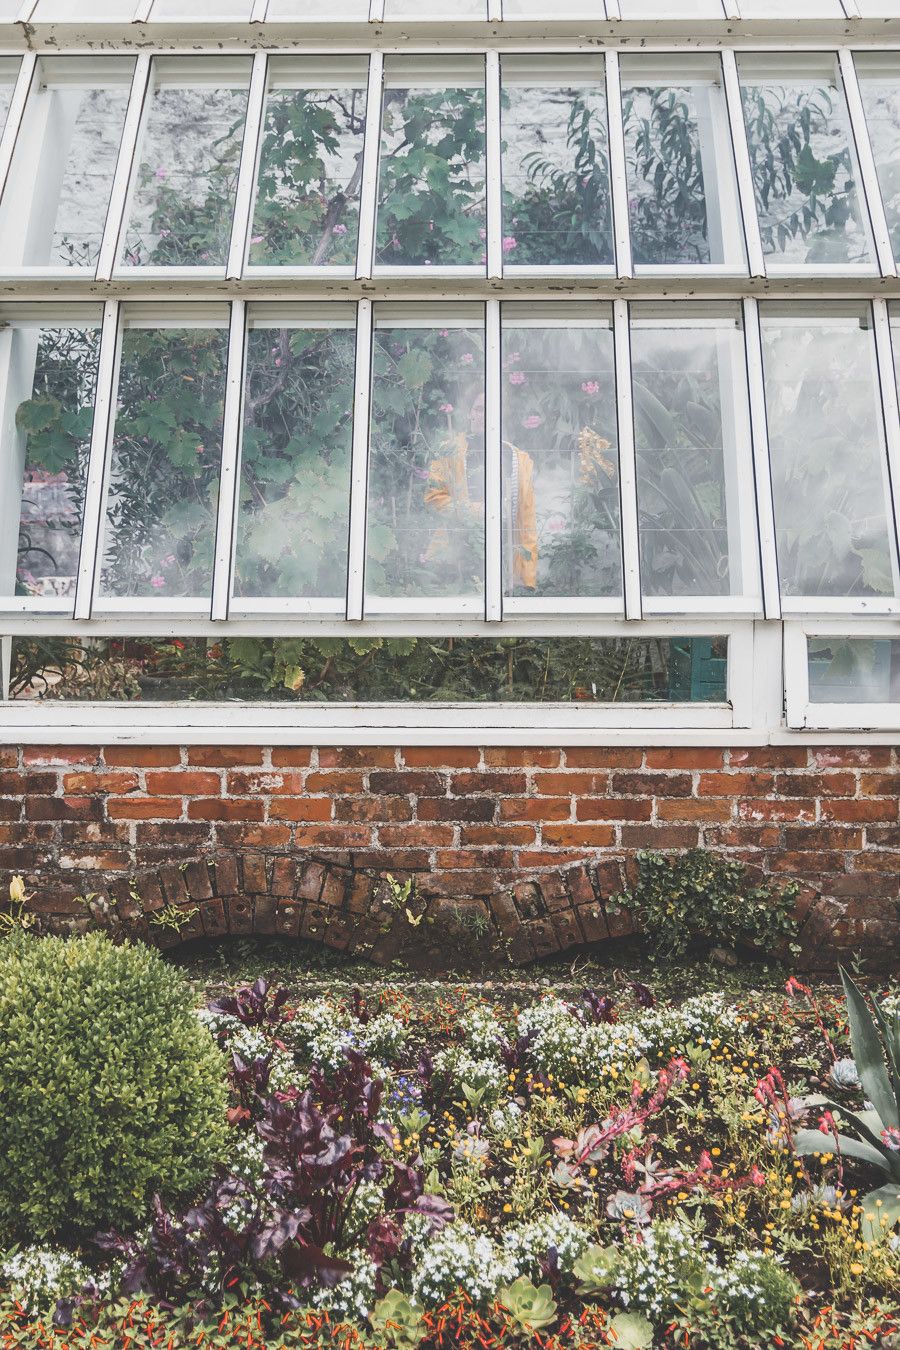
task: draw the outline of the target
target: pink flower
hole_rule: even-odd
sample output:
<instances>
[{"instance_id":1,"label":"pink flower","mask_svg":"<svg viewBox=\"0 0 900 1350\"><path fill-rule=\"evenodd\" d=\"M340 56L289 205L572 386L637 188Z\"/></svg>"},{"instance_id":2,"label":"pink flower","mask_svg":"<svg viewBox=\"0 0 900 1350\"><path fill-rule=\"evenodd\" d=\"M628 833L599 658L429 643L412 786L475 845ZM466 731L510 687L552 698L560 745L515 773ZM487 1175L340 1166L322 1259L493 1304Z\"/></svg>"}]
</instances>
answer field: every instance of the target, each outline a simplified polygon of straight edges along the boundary
<instances>
[{"instance_id":1,"label":"pink flower","mask_svg":"<svg viewBox=\"0 0 900 1350\"><path fill-rule=\"evenodd\" d=\"M515 237L511 236L505 236L502 240L502 248L504 253L507 253L513 250L517 247L517 241Z\"/></svg>"},{"instance_id":2,"label":"pink flower","mask_svg":"<svg viewBox=\"0 0 900 1350\"><path fill-rule=\"evenodd\" d=\"M522 426L526 429L535 429L541 426L543 418L536 414L531 414L523 420Z\"/></svg>"},{"instance_id":3,"label":"pink flower","mask_svg":"<svg viewBox=\"0 0 900 1350\"><path fill-rule=\"evenodd\" d=\"M595 381L584 381L581 386L582 392L591 396L594 396L598 394L600 389L599 383Z\"/></svg>"},{"instance_id":4,"label":"pink flower","mask_svg":"<svg viewBox=\"0 0 900 1350\"><path fill-rule=\"evenodd\" d=\"M165 181L167 179L168 173L166 169L160 166L155 172L155 176L157 180L161 181Z\"/></svg>"},{"instance_id":5,"label":"pink flower","mask_svg":"<svg viewBox=\"0 0 900 1350\"><path fill-rule=\"evenodd\" d=\"M158 589L164 587L166 583L164 577L160 575L153 576L150 583L153 588Z\"/></svg>"},{"instance_id":6,"label":"pink flower","mask_svg":"<svg viewBox=\"0 0 900 1350\"><path fill-rule=\"evenodd\" d=\"M454 406L450 403L445 402L439 405L439 410L443 413L447 414L451 414L454 410Z\"/></svg>"},{"instance_id":7,"label":"pink flower","mask_svg":"<svg viewBox=\"0 0 900 1350\"><path fill-rule=\"evenodd\" d=\"M486 231L483 227L479 231L479 236L482 240L486 240Z\"/></svg>"},{"instance_id":8,"label":"pink flower","mask_svg":"<svg viewBox=\"0 0 900 1350\"><path fill-rule=\"evenodd\" d=\"M274 363L276 367L281 367L282 365L282 359L281 357L277 357Z\"/></svg>"},{"instance_id":9,"label":"pink flower","mask_svg":"<svg viewBox=\"0 0 900 1350\"><path fill-rule=\"evenodd\" d=\"M518 352L510 353L507 359L508 364L513 364L517 362L521 359L521 354Z\"/></svg>"},{"instance_id":10,"label":"pink flower","mask_svg":"<svg viewBox=\"0 0 900 1350\"><path fill-rule=\"evenodd\" d=\"M449 330L445 328L438 330L438 335L444 338L449 337Z\"/></svg>"},{"instance_id":11,"label":"pink flower","mask_svg":"<svg viewBox=\"0 0 900 1350\"><path fill-rule=\"evenodd\" d=\"M170 553L162 559L160 565L163 567L168 567L174 565L176 561L175 555Z\"/></svg>"},{"instance_id":12,"label":"pink flower","mask_svg":"<svg viewBox=\"0 0 900 1350\"><path fill-rule=\"evenodd\" d=\"M515 371L508 376L510 385L523 385L526 381L527 378L523 371Z\"/></svg>"},{"instance_id":13,"label":"pink flower","mask_svg":"<svg viewBox=\"0 0 900 1350\"><path fill-rule=\"evenodd\" d=\"M461 364L468 365L473 363L474 359L473 355L470 353L464 353L460 358Z\"/></svg>"},{"instance_id":14,"label":"pink flower","mask_svg":"<svg viewBox=\"0 0 900 1350\"><path fill-rule=\"evenodd\" d=\"M258 244L263 242L264 236L262 235L255 235L251 237L250 244Z\"/></svg>"},{"instance_id":15,"label":"pink flower","mask_svg":"<svg viewBox=\"0 0 900 1350\"><path fill-rule=\"evenodd\" d=\"M204 453L205 447L200 443L196 448L196 453L199 455Z\"/></svg>"},{"instance_id":16,"label":"pink flower","mask_svg":"<svg viewBox=\"0 0 900 1350\"><path fill-rule=\"evenodd\" d=\"M345 235L347 232L347 226L344 224L336 224L332 230L332 235Z\"/></svg>"}]
</instances>

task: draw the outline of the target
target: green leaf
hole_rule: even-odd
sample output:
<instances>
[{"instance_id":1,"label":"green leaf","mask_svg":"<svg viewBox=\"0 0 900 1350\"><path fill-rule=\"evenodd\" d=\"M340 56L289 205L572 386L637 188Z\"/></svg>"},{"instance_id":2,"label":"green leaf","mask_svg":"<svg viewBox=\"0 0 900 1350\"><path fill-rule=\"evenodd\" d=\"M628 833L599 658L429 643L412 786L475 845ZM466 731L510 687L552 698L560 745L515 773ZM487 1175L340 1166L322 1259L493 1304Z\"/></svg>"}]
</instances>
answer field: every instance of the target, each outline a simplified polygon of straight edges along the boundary
<instances>
[{"instance_id":1,"label":"green leaf","mask_svg":"<svg viewBox=\"0 0 900 1350\"><path fill-rule=\"evenodd\" d=\"M867 1194L861 1201L863 1212L861 1227L862 1235L869 1241L886 1236L900 1219L900 1184L891 1183Z\"/></svg>"},{"instance_id":2,"label":"green leaf","mask_svg":"<svg viewBox=\"0 0 900 1350\"><path fill-rule=\"evenodd\" d=\"M653 1329L651 1324L642 1314L622 1313L614 1317L609 1324L610 1330L614 1333L616 1350L652 1350L653 1340Z\"/></svg>"},{"instance_id":3,"label":"green leaf","mask_svg":"<svg viewBox=\"0 0 900 1350\"><path fill-rule=\"evenodd\" d=\"M868 1162L886 1172L891 1170L887 1157L868 1144L840 1133L837 1143L833 1136L822 1131L802 1130L797 1132L794 1138L794 1146L797 1153L804 1157L817 1152L835 1154L838 1144L843 1154Z\"/></svg>"},{"instance_id":4,"label":"green leaf","mask_svg":"<svg viewBox=\"0 0 900 1350\"><path fill-rule=\"evenodd\" d=\"M878 1034L877 1027L863 995L842 965L839 969L847 1001L853 1053L860 1079L866 1094L885 1125L900 1129L900 1110L889 1079L884 1051Z\"/></svg>"}]
</instances>

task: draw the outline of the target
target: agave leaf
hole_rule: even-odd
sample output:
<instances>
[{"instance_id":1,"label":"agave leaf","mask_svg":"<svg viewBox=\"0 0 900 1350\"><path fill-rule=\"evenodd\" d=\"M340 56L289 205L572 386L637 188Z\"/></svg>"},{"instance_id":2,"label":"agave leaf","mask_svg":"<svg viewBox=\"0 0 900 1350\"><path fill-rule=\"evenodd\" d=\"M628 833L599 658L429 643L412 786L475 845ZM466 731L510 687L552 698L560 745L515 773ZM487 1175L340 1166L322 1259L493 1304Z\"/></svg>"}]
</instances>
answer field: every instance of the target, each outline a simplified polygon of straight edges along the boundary
<instances>
[{"instance_id":1,"label":"agave leaf","mask_svg":"<svg viewBox=\"0 0 900 1350\"><path fill-rule=\"evenodd\" d=\"M853 1139L842 1134L837 1137L842 1154L868 1162L886 1172L890 1173L891 1167L886 1155L865 1142ZM795 1151L801 1155L808 1155L818 1152L835 1154L836 1144L833 1136L822 1131L810 1130L801 1130L796 1133L794 1140Z\"/></svg>"},{"instance_id":2,"label":"agave leaf","mask_svg":"<svg viewBox=\"0 0 900 1350\"><path fill-rule=\"evenodd\" d=\"M890 1183L867 1194L862 1201L863 1216L861 1230L864 1237L869 1240L886 1236L900 1219L900 1184Z\"/></svg>"},{"instance_id":3,"label":"agave leaf","mask_svg":"<svg viewBox=\"0 0 900 1350\"><path fill-rule=\"evenodd\" d=\"M873 1104L884 1124L900 1129L900 1109L888 1075L884 1052L875 1023L864 997L845 969L841 965L840 973L847 1001L853 1052L861 1082L868 1098Z\"/></svg>"},{"instance_id":4,"label":"agave leaf","mask_svg":"<svg viewBox=\"0 0 900 1350\"><path fill-rule=\"evenodd\" d=\"M849 1123L853 1123L862 1135L864 1140L868 1140L876 1149L883 1153L884 1147L882 1136L883 1123L877 1111L856 1111L822 1096L818 1104L823 1105Z\"/></svg>"},{"instance_id":5,"label":"agave leaf","mask_svg":"<svg viewBox=\"0 0 900 1350\"><path fill-rule=\"evenodd\" d=\"M873 1006L876 1022L880 1030L888 1056L888 1065L895 1098L900 1102L900 1014L896 1014L889 1022L882 1011L877 1001L873 999Z\"/></svg>"}]
</instances>

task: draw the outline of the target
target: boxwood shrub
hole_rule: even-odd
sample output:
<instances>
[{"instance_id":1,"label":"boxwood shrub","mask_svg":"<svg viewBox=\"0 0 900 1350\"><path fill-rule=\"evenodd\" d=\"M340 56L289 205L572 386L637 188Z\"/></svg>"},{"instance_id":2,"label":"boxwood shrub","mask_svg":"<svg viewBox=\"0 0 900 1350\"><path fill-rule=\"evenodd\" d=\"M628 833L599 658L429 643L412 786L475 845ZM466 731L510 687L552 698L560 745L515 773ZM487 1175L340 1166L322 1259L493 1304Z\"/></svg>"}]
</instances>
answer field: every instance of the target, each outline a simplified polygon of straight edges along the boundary
<instances>
[{"instance_id":1,"label":"boxwood shrub","mask_svg":"<svg viewBox=\"0 0 900 1350\"><path fill-rule=\"evenodd\" d=\"M193 1012L185 980L154 951L140 944L116 946L100 933L69 939L18 934L0 943L0 1238L32 1240L125 1224L140 1217L155 1190L167 1198L191 1194L206 1181L224 1150L226 1099L225 1058Z\"/></svg>"}]
</instances>

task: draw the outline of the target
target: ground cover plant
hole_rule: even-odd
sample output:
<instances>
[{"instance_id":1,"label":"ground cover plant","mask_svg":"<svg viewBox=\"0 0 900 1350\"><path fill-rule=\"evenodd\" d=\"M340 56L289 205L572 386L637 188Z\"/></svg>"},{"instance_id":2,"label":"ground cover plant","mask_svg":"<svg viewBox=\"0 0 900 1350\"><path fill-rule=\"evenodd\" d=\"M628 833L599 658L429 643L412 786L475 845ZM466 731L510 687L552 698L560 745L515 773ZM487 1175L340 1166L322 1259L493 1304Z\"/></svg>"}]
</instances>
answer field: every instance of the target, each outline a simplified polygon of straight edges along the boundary
<instances>
[{"instance_id":1,"label":"ground cover plant","mask_svg":"<svg viewBox=\"0 0 900 1350\"><path fill-rule=\"evenodd\" d=\"M137 1218L111 1225L98 1203L96 1226L27 1238L6 1224L0 1238L0 1345L11 1347L142 1346L399 1348L655 1346L724 1350L776 1345L802 1350L900 1345L900 1231L896 1226L896 1095L900 992L867 980L837 983L813 990L772 967L710 977L687 997L672 997L665 976L569 969L477 985L443 980L349 983L323 966L284 983L259 977L246 951L247 982L215 958L173 975L195 999L194 1025L229 1076L216 1167L188 1198L151 1197ZM38 952L59 941L17 932L4 943ZM17 1101L4 1092L4 1113L15 1118ZM255 964L279 965L271 946Z\"/></svg>"}]
</instances>

